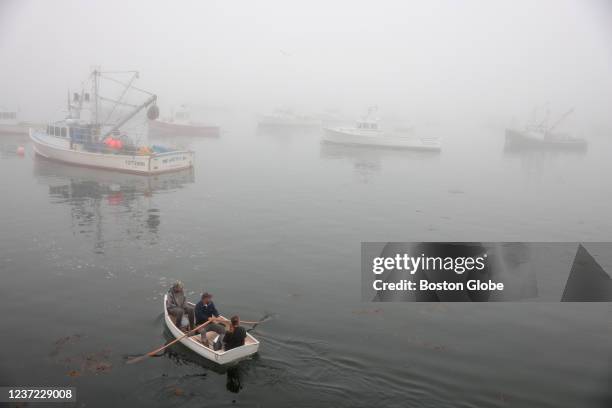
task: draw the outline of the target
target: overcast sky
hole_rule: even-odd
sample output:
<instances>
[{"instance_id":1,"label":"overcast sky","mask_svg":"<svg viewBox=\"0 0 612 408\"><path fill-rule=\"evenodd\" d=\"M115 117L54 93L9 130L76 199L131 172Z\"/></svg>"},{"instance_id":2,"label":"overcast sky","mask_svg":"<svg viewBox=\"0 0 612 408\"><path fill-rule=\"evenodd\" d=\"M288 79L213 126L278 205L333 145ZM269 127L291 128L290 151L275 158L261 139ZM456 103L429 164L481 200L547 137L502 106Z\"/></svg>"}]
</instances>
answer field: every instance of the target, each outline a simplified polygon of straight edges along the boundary
<instances>
[{"instance_id":1,"label":"overcast sky","mask_svg":"<svg viewBox=\"0 0 612 408\"><path fill-rule=\"evenodd\" d=\"M612 103L612 2L603 0L483 1L226 1L34 1L0 0L0 106L17 106L28 116L50 116L63 106L67 88L77 88L94 64L107 69L138 69L141 73L140 85L158 93L162 107L184 102L264 111L280 105L313 111L335 108L354 112L377 103L381 109L392 113L454 116L458 114L507 117L526 114L535 106L548 101L557 113L575 106L582 120L609 121Z\"/></svg>"}]
</instances>

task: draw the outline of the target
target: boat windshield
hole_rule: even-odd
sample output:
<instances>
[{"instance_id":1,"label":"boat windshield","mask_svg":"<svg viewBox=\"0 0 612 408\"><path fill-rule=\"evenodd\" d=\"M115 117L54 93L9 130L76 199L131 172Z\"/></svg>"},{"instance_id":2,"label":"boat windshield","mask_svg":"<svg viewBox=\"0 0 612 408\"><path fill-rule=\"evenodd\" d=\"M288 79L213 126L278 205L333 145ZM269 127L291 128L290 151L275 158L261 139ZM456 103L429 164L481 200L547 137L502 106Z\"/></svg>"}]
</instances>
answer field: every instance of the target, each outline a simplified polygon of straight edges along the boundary
<instances>
[{"instance_id":1,"label":"boat windshield","mask_svg":"<svg viewBox=\"0 0 612 408\"><path fill-rule=\"evenodd\" d=\"M371 129L375 130L378 129L378 124L375 122L358 122L357 124L357 128L362 129Z\"/></svg>"},{"instance_id":2,"label":"boat windshield","mask_svg":"<svg viewBox=\"0 0 612 408\"><path fill-rule=\"evenodd\" d=\"M0 112L0 120L15 120L17 116L16 112Z\"/></svg>"}]
</instances>

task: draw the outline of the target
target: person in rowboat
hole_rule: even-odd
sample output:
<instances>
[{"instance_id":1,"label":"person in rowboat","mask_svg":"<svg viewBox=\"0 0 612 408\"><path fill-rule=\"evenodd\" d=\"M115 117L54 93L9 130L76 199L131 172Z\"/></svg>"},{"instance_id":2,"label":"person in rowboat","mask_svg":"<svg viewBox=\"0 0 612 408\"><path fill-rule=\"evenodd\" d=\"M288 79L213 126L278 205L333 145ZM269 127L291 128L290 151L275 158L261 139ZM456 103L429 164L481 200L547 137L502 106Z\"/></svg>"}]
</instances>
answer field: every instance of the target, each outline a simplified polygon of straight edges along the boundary
<instances>
[{"instance_id":1,"label":"person in rowboat","mask_svg":"<svg viewBox=\"0 0 612 408\"><path fill-rule=\"evenodd\" d=\"M195 305L195 313L196 325L201 325L207 321L211 321L206 327L202 329L202 341L204 344L208 344L208 337L215 337L218 335L223 335L226 330L225 326L222 324L226 319L221 318L217 309L212 300L212 294L205 292L201 295L201 300ZM207 337L207 333L211 333L211 335Z\"/></svg>"},{"instance_id":2,"label":"person in rowboat","mask_svg":"<svg viewBox=\"0 0 612 408\"><path fill-rule=\"evenodd\" d=\"M194 307L188 303L184 291L184 287L181 281L177 281L172 286L168 292L168 295L166 305L168 312L174 319L177 327L181 328L182 324L182 316L186 313L188 317L190 330L194 328Z\"/></svg>"},{"instance_id":3,"label":"person in rowboat","mask_svg":"<svg viewBox=\"0 0 612 408\"><path fill-rule=\"evenodd\" d=\"M247 334L245 329L240 324L240 319L238 315L235 315L230 318L229 326L223 338L223 341L226 351L244 345Z\"/></svg>"}]
</instances>

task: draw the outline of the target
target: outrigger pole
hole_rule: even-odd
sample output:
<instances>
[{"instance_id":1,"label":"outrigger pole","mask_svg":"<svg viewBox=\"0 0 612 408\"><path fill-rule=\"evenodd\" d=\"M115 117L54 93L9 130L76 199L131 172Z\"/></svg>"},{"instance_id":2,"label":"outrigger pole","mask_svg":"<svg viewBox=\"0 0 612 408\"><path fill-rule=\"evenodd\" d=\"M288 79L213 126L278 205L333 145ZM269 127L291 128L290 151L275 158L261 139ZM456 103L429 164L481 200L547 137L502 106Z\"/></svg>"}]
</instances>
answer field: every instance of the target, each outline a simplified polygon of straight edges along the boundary
<instances>
[{"instance_id":1,"label":"outrigger pole","mask_svg":"<svg viewBox=\"0 0 612 408\"><path fill-rule=\"evenodd\" d=\"M143 109L152 104L156 102L157 96L153 94L149 99L139 106L131 113L124 118L115 125L108 131L103 135L102 140L111 135L115 131L117 130L135 116Z\"/></svg>"},{"instance_id":2,"label":"outrigger pole","mask_svg":"<svg viewBox=\"0 0 612 408\"><path fill-rule=\"evenodd\" d=\"M572 108L566 112L550 127L548 131L550 132L555 128L564 120L573 113L574 109L575 108Z\"/></svg>"}]
</instances>

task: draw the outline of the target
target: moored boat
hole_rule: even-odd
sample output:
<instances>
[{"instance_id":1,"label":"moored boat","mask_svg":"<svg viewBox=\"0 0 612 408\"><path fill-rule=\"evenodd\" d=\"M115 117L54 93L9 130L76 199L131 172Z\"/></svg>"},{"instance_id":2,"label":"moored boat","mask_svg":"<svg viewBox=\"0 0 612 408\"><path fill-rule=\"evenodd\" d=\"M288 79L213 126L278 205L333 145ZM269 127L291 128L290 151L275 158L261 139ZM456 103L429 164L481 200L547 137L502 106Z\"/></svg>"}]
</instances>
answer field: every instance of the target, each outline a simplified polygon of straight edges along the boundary
<instances>
[{"instance_id":1,"label":"moored boat","mask_svg":"<svg viewBox=\"0 0 612 408\"><path fill-rule=\"evenodd\" d=\"M28 134L28 129L29 125L25 123L18 120L18 113L15 111L0 109L0 134Z\"/></svg>"},{"instance_id":2,"label":"moored boat","mask_svg":"<svg viewBox=\"0 0 612 408\"><path fill-rule=\"evenodd\" d=\"M30 129L30 137L35 153L46 158L74 165L149 175L181 170L192 167L194 163L194 153L190 151L173 149L160 146L148 146L135 144L130 135L122 131L122 127L143 110L148 108L147 115L150 119L155 119L159 113L156 103L156 95L130 86L138 74L134 72L129 72L133 75L127 85L115 80L125 86L120 98L114 99L103 97L98 93L100 78L104 78L104 73L95 69L91 76L93 84L93 96L83 90L80 94L75 93L72 101L68 102L69 116L64 120L50 124L43 129ZM148 94L146 101L136 105L132 102L124 101L123 98L129 89ZM130 110L111 121L113 113L120 111L117 106L128 106ZM112 105L104 113L101 106L103 101L111 101ZM102 113L107 118L103 121L98 120Z\"/></svg>"},{"instance_id":3,"label":"moored boat","mask_svg":"<svg viewBox=\"0 0 612 408\"><path fill-rule=\"evenodd\" d=\"M204 345L201 341L201 337L199 334L184 337L178 341L191 350L205 358L220 365L224 365L234 363L244 359L258 352L259 346L259 341L248 332L244 345L228 350L221 349L216 351ZM166 325L171 333L176 339L182 336L186 333L177 326L169 314L166 307L167 293L163 300L163 305L165 321Z\"/></svg>"},{"instance_id":4,"label":"moored boat","mask_svg":"<svg viewBox=\"0 0 612 408\"><path fill-rule=\"evenodd\" d=\"M505 130L505 150L512 150L534 149L555 150L586 150L588 146L586 139L574 137L566 133L555 132L556 127L574 111L570 109L557 120L552 126L548 126L548 113L543 121L537 123L535 119L535 113L532 122L527 124L524 129L518 129L510 128Z\"/></svg>"},{"instance_id":5,"label":"moored boat","mask_svg":"<svg viewBox=\"0 0 612 408\"><path fill-rule=\"evenodd\" d=\"M278 109L272 114L260 116L258 123L258 127L263 128L306 128L321 127L322 120L315 117L304 115L299 115L288 109Z\"/></svg>"},{"instance_id":6,"label":"moored boat","mask_svg":"<svg viewBox=\"0 0 612 408\"><path fill-rule=\"evenodd\" d=\"M198 123L191 120L191 115L185 106L181 106L177 111L173 113L171 117L166 119L158 119L149 121L149 131L152 136L191 136L214 137L219 137L220 133L219 126L211 124Z\"/></svg>"},{"instance_id":7,"label":"moored boat","mask_svg":"<svg viewBox=\"0 0 612 408\"><path fill-rule=\"evenodd\" d=\"M585 139L573 137L567 134L548 132L544 130L533 130L527 129L523 130L513 129L506 129L505 134L505 148L509 150L532 149L567 150L587 150L588 144Z\"/></svg>"},{"instance_id":8,"label":"moored boat","mask_svg":"<svg viewBox=\"0 0 612 408\"><path fill-rule=\"evenodd\" d=\"M414 136L413 132L400 131L393 133L387 133L380 129L379 124L379 119L372 114L376 111L370 108L367 116L357 121L355 127L347 127L325 128L322 140L328 143L332 143L348 145L355 145L401 149L431 151L439 151L441 148L439 139Z\"/></svg>"}]
</instances>

